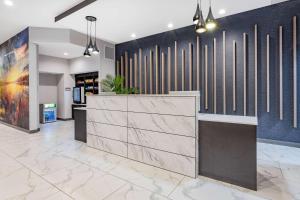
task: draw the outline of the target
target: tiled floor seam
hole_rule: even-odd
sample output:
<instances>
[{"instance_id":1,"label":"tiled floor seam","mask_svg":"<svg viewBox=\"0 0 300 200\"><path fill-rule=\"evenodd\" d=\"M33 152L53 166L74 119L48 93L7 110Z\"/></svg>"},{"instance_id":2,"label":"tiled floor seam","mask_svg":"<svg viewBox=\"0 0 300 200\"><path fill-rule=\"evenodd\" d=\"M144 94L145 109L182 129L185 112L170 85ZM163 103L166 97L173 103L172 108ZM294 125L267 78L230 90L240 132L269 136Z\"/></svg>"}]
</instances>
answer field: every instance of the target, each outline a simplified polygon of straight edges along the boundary
<instances>
[{"instance_id":1,"label":"tiled floor seam","mask_svg":"<svg viewBox=\"0 0 300 200\"><path fill-rule=\"evenodd\" d=\"M171 193L175 193L174 192L180 185L185 178L186 177L183 177L174 188L168 195L167 197L170 199L172 199L169 197L173 194Z\"/></svg>"},{"instance_id":2,"label":"tiled floor seam","mask_svg":"<svg viewBox=\"0 0 300 200\"><path fill-rule=\"evenodd\" d=\"M7 154L5 151L1 150L0 151L12 159L16 162L20 164L21 166L30 171L36 175L44 181L48 183L50 185L55 188L59 191L61 192L70 198L74 200L75 200L74 198L67 193L62 190L52 183L48 181L48 180L41 176L31 169L29 168L25 165L19 161L17 160L13 157Z\"/></svg>"},{"instance_id":3,"label":"tiled floor seam","mask_svg":"<svg viewBox=\"0 0 300 200\"><path fill-rule=\"evenodd\" d=\"M103 200L104 200L108 198L120 190L128 184L128 181L127 183L123 183L125 184L121 186L117 189L111 193L107 195L107 196L102 199Z\"/></svg>"}]
</instances>

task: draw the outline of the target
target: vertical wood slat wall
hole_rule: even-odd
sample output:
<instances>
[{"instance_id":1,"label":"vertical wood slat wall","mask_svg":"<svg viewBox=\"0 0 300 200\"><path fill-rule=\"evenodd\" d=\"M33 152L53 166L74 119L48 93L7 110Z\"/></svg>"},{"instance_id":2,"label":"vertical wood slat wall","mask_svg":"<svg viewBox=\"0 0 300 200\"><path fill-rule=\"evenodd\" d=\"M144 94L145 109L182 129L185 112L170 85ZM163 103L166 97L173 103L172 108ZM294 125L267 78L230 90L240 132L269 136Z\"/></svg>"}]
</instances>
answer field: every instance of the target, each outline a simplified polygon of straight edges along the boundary
<instances>
[{"instance_id":1,"label":"vertical wood slat wall","mask_svg":"<svg viewBox=\"0 0 300 200\"><path fill-rule=\"evenodd\" d=\"M171 87L172 89L171 84L171 73L172 75L171 70L171 63L172 65L171 61L172 63L171 57L172 59L171 51L171 47L168 47L168 92L172 90Z\"/></svg>"},{"instance_id":2,"label":"vertical wood slat wall","mask_svg":"<svg viewBox=\"0 0 300 200\"><path fill-rule=\"evenodd\" d=\"M153 94L153 52L154 51L150 50L149 62L149 66L150 80L150 84L149 82L150 86L150 94Z\"/></svg>"},{"instance_id":3,"label":"vertical wood slat wall","mask_svg":"<svg viewBox=\"0 0 300 200\"><path fill-rule=\"evenodd\" d=\"M128 70L129 72L128 65L128 52L125 52L125 64L124 68L125 66L124 72L125 70L125 87L128 88L128 81L129 77L128 74L129 76Z\"/></svg>"},{"instance_id":4,"label":"vertical wood slat wall","mask_svg":"<svg viewBox=\"0 0 300 200\"><path fill-rule=\"evenodd\" d=\"M208 47L209 46L205 45L205 75L204 79L205 83L205 90L204 88L205 92L205 110L208 110Z\"/></svg>"},{"instance_id":5,"label":"vertical wood slat wall","mask_svg":"<svg viewBox=\"0 0 300 200\"><path fill-rule=\"evenodd\" d=\"M255 110L254 112L256 117L258 113L258 27L257 23L254 27L254 80L255 78L254 83L254 94L255 98L254 102Z\"/></svg>"},{"instance_id":6,"label":"vertical wood slat wall","mask_svg":"<svg viewBox=\"0 0 300 200\"><path fill-rule=\"evenodd\" d=\"M223 53L223 60L222 58L223 64L223 114L226 114L227 99L226 94L226 33L227 32L223 31L223 50L222 55Z\"/></svg>"},{"instance_id":7,"label":"vertical wood slat wall","mask_svg":"<svg viewBox=\"0 0 300 200\"><path fill-rule=\"evenodd\" d=\"M124 60L122 55L121 58L121 67L120 65L121 69L121 76L125 77L124 76ZM122 83L122 88L124 85L124 83Z\"/></svg>"},{"instance_id":8,"label":"vertical wood slat wall","mask_svg":"<svg viewBox=\"0 0 300 200\"><path fill-rule=\"evenodd\" d=\"M265 77L262 77L266 84L266 95L263 97L266 103L266 112L277 111L271 104L271 83L275 81L270 76L270 63L271 55L270 51L272 42L277 43L278 47L276 53L279 63L278 78L278 96L279 104L278 115L280 120L284 120L284 102L290 102L283 97L284 85L283 66L284 48L284 29L282 25L278 27L278 36L276 41L271 41L269 33L262 36L266 39L260 40L258 33L259 27L255 23L253 34L253 40L249 40L247 32L241 35L243 43L239 44L234 39L232 42L232 66L226 64L227 60L227 42L226 31L222 31L221 42L217 42L215 37L210 44L203 45L203 55L201 52L201 40L198 35L195 39L195 54L194 51L193 41L188 43L188 50L178 47L178 42L174 41L173 45L167 47L167 53L161 52L159 45L155 45L148 55L144 56L141 48L133 54L133 58L129 58L127 50L116 62L116 74L121 75L125 77L125 87L135 87L140 88L141 93L152 94L167 93L172 90L176 91L181 90L203 90L204 106L205 110L209 110L210 101L212 98L212 112L216 113L221 110L217 108L222 105L222 111L224 115L231 111L227 110L228 103L232 105L232 111L237 113L238 105L243 105L243 113L246 117L250 112L257 116L258 110L258 77L259 55L263 50L265 56L260 59L264 59L266 72ZM298 37L297 17L292 17L292 48L293 66L292 70L293 74L293 79L292 83L293 89L292 97L293 107L293 120L292 127L298 128L298 79L297 75L298 71L297 52ZM236 72L241 66L243 70L243 102L237 102L238 98L237 83L237 76L241 76ZM232 102L228 101L227 90L227 76L226 72L228 67L232 67L232 94ZM253 66L249 60L249 41L253 41ZM222 69L222 79L216 79L216 69ZM208 52L209 47L213 49L212 54L212 66L209 60L211 52ZM261 50L258 47L263 40L266 48ZM222 82L222 89L217 90L217 82ZM217 96L222 96L222 104L217 103ZM242 50L242 56L238 57L239 54L237 44ZM221 61L221 66L217 67L217 56ZM210 84L209 73L212 73L212 87ZM221 54L216 52L217 47L223 50ZM248 106L252 98L254 99L253 106ZM248 72L251 66L254 74ZM254 82L249 82L253 79L249 75L253 75ZM209 71L209 63L213 68ZM249 90L253 84L253 92ZM178 56L178 51L181 51L181 56ZM222 90L222 95L216 94ZM243 62L242 66L236 61ZM254 94L254 97L250 97L249 94ZM247 110L252 107L254 110ZM211 99L209 94L212 94ZM201 84L203 80L204 85Z\"/></svg>"},{"instance_id":9,"label":"vertical wood slat wall","mask_svg":"<svg viewBox=\"0 0 300 200\"><path fill-rule=\"evenodd\" d=\"M130 88L134 87L133 86L133 61L131 57L130 59L130 67L129 71L130 75L129 74Z\"/></svg>"},{"instance_id":10,"label":"vertical wood slat wall","mask_svg":"<svg viewBox=\"0 0 300 200\"><path fill-rule=\"evenodd\" d=\"M178 91L178 50L177 41L175 41L174 48L174 90L177 91Z\"/></svg>"},{"instance_id":11,"label":"vertical wood slat wall","mask_svg":"<svg viewBox=\"0 0 300 200\"><path fill-rule=\"evenodd\" d=\"M298 93L298 86L297 88L298 83L297 78L298 76L297 71L298 73L297 66L298 68L297 61L297 18L295 15L293 18L293 56L293 109L293 127L296 128L298 127L298 101L297 97Z\"/></svg>"},{"instance_id":12,"label":"vertical wood slat wall","mask_svg":"<svg viewBox=\"0 0 300 200\"><path fill-rule=\"evenodd\" d=\"M148 71L147 67L148 69L147 64L147 56L144 56L144 93L147 94L148 94L148 87L147 82Z\"/></svg>"},{"instance_id":13,"label":"vertical wood slat wall","mask_svg":"<svg viewBox=\"0 0 300 200\"><path fill-rule=\"evenodd\" d=\"M143 91L142 90L142 49L139 49L139 85L140 93L141 95Z\"/></svg>"},{"instance_id":14,"label":"vertical wood slat wall","mask_svg":"<svg viewBox=\"0 0 300 200\"><path fill-rule=\"evenodd\" d=\"M216 77L217 79L216 75L217 71L216 73L217 66L215 65L217 65L216 60L217 55L216 54L217 49L216 44L216 38L214 38L213 41L213 63L212 61L213 65L212 67L213 71L213 84L212 82L213 88L213 106L214 104L213 109L214 107L213 111L216 115L217 111L217 82Z\"/></svg>"},{"instance_id":15,"label":"vertical wood slat wall","mask_svg":"<svg viewBox=\"0 0 300 200\"><path fill-rule=\"evenodd\" d=\"M196 58L196 63L197 61L196 70L196 77L197 91L201 90L200 89L200 62L201 64L200 57L200 39L198 35L197 38L197 43Z\"/></svg>"},{"instance_id":16,"label":"vertical wood slat wall","mask_svg":"<svg viewBox=\"0 0 300 200\"><path fill-rule=\"evenodd\" d=\"M117 75L121 75L120 72L121 74L120 69L120 61L117 61Z\"/></svg>"},{"instance_id":17,"label":"vertical wood slat wall","mask_svg":"<svg viewBox=\"0 0 300 200\"><path fill-rule=\"evenodd\" d=\"M266 85L267 89L265 90L267 90L266 95L266 102L267 112L270 112L270 36L268 33L267 38L267 45L266 52L267 50L266 57L266 72L267 76L266 81L267 82Z\"/></svg>"},{"instance_id":18,"label":"vertical wood slat wall","mask_svg":"<svg viewBox=\"0 0 300 200\"><path fill-rule=\"evenodd\" d=\"M155 47L155 75L156 73L155 78L156 91L155 89L156 92L154 93L159 94L159 48L157 44Z\"/></svg>"},{"instance_id":19,"label":"vertical wood slat wall","mask_svg":"<svg viewBox=\"0 0 300 200\"><path fill-rule=\"evenodd\" d=\"M247 114L247 85L248 87L247 80L247 35L245 32L243 35L243 74L244 78L243 76L244 87L243 91L244 91L243 97L244 103L243 105L244 109L244 116L248 115Z\"/></svg>"},{"instance_id":20,"label":"vertical wood slat wall","mask_svg":"<svg viewBox=\"0 0 300 200\"><path fill-rule=\"evenodd\" d=\"M193 74L192 76L193 72L192 74L193 70L193 48L192 43L189 43L189 80L188 78L189 82L189 90L192 91L193 89Z\"/></svg>"},{"instance_id":21,"label":"vertical wood slat wall","mask_svg":"<svg viewBox=\"0 0 300 200\"><path fill-rule=\"evenodd\" d=\"M160 78L161 82L161 93L164 94L165 94L165 56L164 52L162 52L161 57L161 80Z\"/></svg>"},{"instance_id":22,"label":"vertical wood slat wall","mask_svg":"<svg viewBox=\"0 0 300 200\"><path fill-rule=\"evenodd\" d=\"M280 81L279 86L280 84L279 89L280 96L279 99L279 110L280 120L283 120L283 28L281 25L279 28L279 80L280 78L279 83Z\"/></svg>"},{"instance_id":23,"label":"vertical wood slat wall","mask_svg":"<svg viewBox=\"0 0 300 200\"><path fill-rule=\"evenodd\" d=\"M232 53L233 51L232 59L233 57L232 66L232 84L233 82L232 89L233 93L232 98L233 96L233 103L232 101L233 107L233 112L237 111L236 110L236 52L237 48L236 41L233 41L233 48Z\"/></svg>"},{"instance_id":24,"label":"vertical wood slat wall","mask_svg":"<svg viewBox=\"0 0 300 200\"><path fill-rule=\"evenodd\" d=\"M185 49L182 49L182 53L181 58L182 62L181 65L182 69L181 70L181 76L182 74L181 79L182 84L181 87L181 91L185 91L185 70L186 66L185 65L186 61L186 57L184 56L186 56Z\"/></svg>"},{"instance_id":25,"label":"vertical wood slat wall","mask_svg":"<svg viewBox=\"0 0 300 200\"><path fill-rule=\"evenodd\" d=\"M134 55L134 75L135 79L134 77L135 88L139 87L138 86L138 57L136 52Z\"/></svg>"}]
</instances>

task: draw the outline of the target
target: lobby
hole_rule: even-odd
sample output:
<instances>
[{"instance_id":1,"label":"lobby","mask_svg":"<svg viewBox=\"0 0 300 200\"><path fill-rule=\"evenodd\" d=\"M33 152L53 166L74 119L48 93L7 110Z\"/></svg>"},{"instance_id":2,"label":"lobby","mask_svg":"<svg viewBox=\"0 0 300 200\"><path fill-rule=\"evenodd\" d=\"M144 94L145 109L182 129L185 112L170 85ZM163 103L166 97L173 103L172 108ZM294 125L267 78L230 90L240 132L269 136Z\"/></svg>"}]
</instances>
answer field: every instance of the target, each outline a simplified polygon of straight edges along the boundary
<instances>
[{"instance_id":1,"label":"lobby","mask_svg":"<svg viewBox=\"0 0 300 200\"><path fill-rule=\"evenodd\" d=\"M300 33L299 16L300 2L296 0L283 1L257 0L245 3L231 0L170 1L74 0L37 2L33 1L3 0L0 5L2 30L0 38L0 199L78 199L133 200L162 199L166 200L239 199L254 199L295 200L300 199L300 131L299 115L300 61Z\"/></svg>"}]
</instances>

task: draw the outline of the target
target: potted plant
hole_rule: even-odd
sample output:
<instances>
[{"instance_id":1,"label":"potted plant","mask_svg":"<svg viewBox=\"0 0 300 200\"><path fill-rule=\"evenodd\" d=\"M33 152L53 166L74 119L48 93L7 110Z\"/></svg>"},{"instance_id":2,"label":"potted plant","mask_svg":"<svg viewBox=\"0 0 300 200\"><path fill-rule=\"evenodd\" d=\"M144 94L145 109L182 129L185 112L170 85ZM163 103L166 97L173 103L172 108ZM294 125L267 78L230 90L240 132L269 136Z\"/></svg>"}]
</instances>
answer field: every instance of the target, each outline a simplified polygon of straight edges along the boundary
<instances>
[{"instance_id":1,"label":"potted plant","mask_svg":"<svg viewBox=\"0 0 300 200\"><path fill-rule=\"evenodd\" d=\"M136 88L127 88L123 87L123 85L125 78L121 76L118 76L114 77L110 75L107 75L106 78L101 81L101 84L102 92L114 92L117 94L138 94L139 92L140 91Z\"/></svg>"}]
</instances>

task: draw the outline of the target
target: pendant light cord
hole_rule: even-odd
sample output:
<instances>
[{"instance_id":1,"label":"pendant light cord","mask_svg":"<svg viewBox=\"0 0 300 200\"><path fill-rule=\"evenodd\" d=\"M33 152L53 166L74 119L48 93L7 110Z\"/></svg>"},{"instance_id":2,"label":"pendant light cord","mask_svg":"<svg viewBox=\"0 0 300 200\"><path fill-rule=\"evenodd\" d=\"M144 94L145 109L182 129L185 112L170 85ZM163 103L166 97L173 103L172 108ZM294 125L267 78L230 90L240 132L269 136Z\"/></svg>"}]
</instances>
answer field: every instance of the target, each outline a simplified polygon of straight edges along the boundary
<instances>
[{"instance_id":1,"label":"pendant light cord","mask_svg":"<svg viewBox=\"0 0 300 200\"><path fill-rule=\"evenodd\" d=\"M92 39L92 34L91 36L92 32L92 22L90 22L90 39Z\"/></svg>"},{"instance_id":2,"label":"pendant light cord","mask_svg":"<svg viewBox=\"0 0 300 200\"><path fill-rule=\"evenodd\" d=\"M88 39L89 35L88 30L88 20L86 20L87 22L87 46L88 44Z\"/></svg>"},{"instance_id":3,"label":"pendant light cord","mask_svg":"<svg viewBox=\"0 0 300 200\"><path fill-rule=\"evenodd\" d=\"M96 30L97 32L96 25L96 21L94 22L95 24L95 44L96 42L96 32L97 34Z\"/></svg>"}]
</instances>

